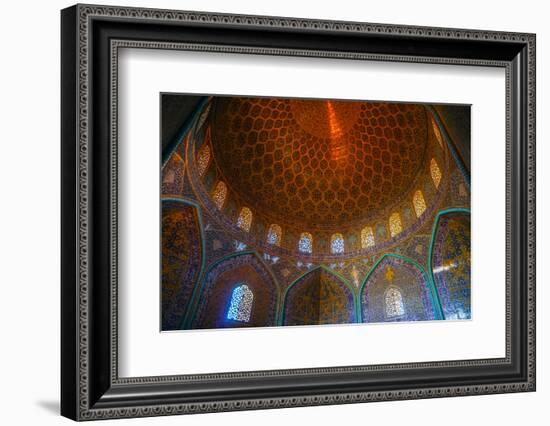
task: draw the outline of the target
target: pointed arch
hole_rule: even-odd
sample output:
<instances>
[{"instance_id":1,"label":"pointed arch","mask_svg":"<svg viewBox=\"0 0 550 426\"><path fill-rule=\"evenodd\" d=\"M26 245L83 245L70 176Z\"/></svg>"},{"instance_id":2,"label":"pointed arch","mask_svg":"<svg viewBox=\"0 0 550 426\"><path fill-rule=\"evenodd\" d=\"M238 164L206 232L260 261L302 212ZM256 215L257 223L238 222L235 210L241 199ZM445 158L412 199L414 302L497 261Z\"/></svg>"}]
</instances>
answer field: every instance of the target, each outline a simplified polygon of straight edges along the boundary
<instances>
[{"instance_id":1,"label":"pointed arch","mask_svg":"<svg viewBox=\"0 0 550 426\"><path fill-rule=\"evenodd\" d=\"M323 265L309 270L301 275L288 286L283 293L280 318L280 325L302 325L357 323L357 301L353 287L344 277Z\"/></svg>"},{"instance_id":2,"label":"pointed arch","mask_svg":"<svg viewBox=\"0 0 550 426\"><path fill-rule=\"evenodd\" d=\"M222 210L225 204L225 203L227 196L227 187L226 185L222 180L218 181L212 193L212 199L214 203L219 210Z\"/></svg>"},{"instance_id":3,"label":"pointed arch","mask_svg":"<svg viewBox=\"0 0 550 426\"><path fill-rule=\"evenodd\" d=\"M375 239L372 227L368 226L366 226L362 229L361 234L361 246L363 249L367 248L374 247L375 243Z\"/></svg>"},{"instance_id":4,"label":"pointed arch","mask_svg":"<svg viewBox=\"0 0 550 426\"><path fill-rule=\"evenodd\" d=\"M308 254L312 254L313 250L313 237L310 233L306 232L303 232L300 236L300 238L298 244L298 248L301 253Z\"/></svg>"},{"instance_id":5,"label":"pointed arch","mask_svg":"<svg viewBox=\"0 0 550 426\"><path fill-rule=\"evenodd\" d=\"M202 177L205 173L209 166L211 161L211 150L209 141L207 139L203 144L198 150L197 159L197 167L199 176ZM206 131L209 132L210 128Z\"/></svg>"},{"instance_id":6,"label":"pointed arch","mask_svg":"<svg viewBox=\"0 0 550 426\"><path fill-rule=\"evenodd\" d=\"M422 190L419 189L414 192L413 197L413 204L416 216L418 218L424 213L427 207L426 204L424 196Z\"/></svg>"},{"instance_id":7,"label":"pointed arch","mask_svg":"<svg viewBox=\"0 0 550 426\"><path fill-rule=\"evenodd\" d=\"M250 289L246 283L242 282L243 283L238 283L231 293L231 299L227 314L227 319L235 321L249 322L251 314L253 301L254 301L254 293Z\"/></svg>"},{"instance_id":8,"label":"pointed arch","mask_svg":"<svg viewBox=\"0 0 550 426\"><path fill-rule=\"evenodd\" d=\"M275 246L280 246L282 239L282 229L280 225L276 224L271 224L269 227L267 237L266 239L268 244L277 245Z\"/></svg>"},{"instance_id":9,"label":"pointed arch","mask_svg":"<svg viewBox=\"0 0 550 426\"><path fill-rule=\"evenodd\" d=\"M385 311L386 317L391 318L398 317L404 315L405 313L402 294L401 290L397 287L392 285L387 288L384 294Z\"/></svg>"},{"instance_id":10,"label":"pointed arch","mask_svg":"<svg viewBox=\"0 0 550 426\"><path fill-rule=\"evenodd\" d=\"M402 274L403 282L414 283L415 290L405 297L404 309L407 313L407 296L412 296L417 302L421 301L424 310L416 309L410 310L405 316L404 320L416 320L443 319L438 301L437 294L430 276L420 264L409 258L395 253L386 253L380 257L367 274L362 283L359 290L358 307L360 322L380 322L386 320L385 313L379 310L385 307L384 298L384 292L389 286L399 287L400 291L404 291L404 286L399 286L395 281L400 279L394 275L405 267L409 274ZM367 287L375 282L379 282L376 297L370 298L377 301L372 303L378 311L369 311L369 298L366 292ZM393 268L389 270L384 268L388 266Z\"/></svg>"},{"instance_id":11,"label":"pointed arch","mask_svg":"<svg viewBox=\"0 0 550 426\"><path fill-rule=\"evenodd\" d=\"M249 232L251 227L253 216L252 211L247 207L242 207L239 214L237 221L237 227L238 227L246 232Z\"/></svg>"},{"instance_id":12,"label":"pointed arch","mask_svg":"<svg viewBox=\"0 0 550 426\"><path fill-rule=\"evenodd\" d=\"M186 320L185 328L190 329L250 327L272 326L277 325L280 300L280 288L276 278L259 254L254 251L242 251L222 257L209 266L203 276L201 285L195 296L193 306ZM235 322L227 318L229 304L234 290L237 283L245 283L254 294L249 322Z\"/></svg>"},{"instance_id":13,"label":"pointed arch","mask_svg":"<svg viewBox=\"0 0 550 426\"><path fill-rule=\"evenodd\" d=\"M429 271L440 301L442 313L445 319L465 319L471 317L471 282L470 275L471 271L470 234L470 209L464 208L452 208L439 211L435 219L431 237L428 264Z\"/></svg>"},{"instance_id":14,"label":"pointed arch","mask_svg":"<svg viewBox=\"0 0 550 426\"><path fill-rule=\"evenodd\" d=\"M193 295L198 285L199 279L204 269L204 261L205 245L204 230L200 208L195 202L182 198L163 198L162 203L162 214L161 255L162 278L161 301L162 330L174 330L181 329L184 318L188 311L193 299Z\"/></svg>"},{"instance_id":15,"label":"pointed arch","mask_svg":"<svg viewBox=\"0 0 550 426\"><path fill-rule=\"evenodd\" d=\"M345 249L345 244L343 235L339 233L336 233L331 236L331 253L334 254L343 254Z\"/></svg>"}]
</instances>

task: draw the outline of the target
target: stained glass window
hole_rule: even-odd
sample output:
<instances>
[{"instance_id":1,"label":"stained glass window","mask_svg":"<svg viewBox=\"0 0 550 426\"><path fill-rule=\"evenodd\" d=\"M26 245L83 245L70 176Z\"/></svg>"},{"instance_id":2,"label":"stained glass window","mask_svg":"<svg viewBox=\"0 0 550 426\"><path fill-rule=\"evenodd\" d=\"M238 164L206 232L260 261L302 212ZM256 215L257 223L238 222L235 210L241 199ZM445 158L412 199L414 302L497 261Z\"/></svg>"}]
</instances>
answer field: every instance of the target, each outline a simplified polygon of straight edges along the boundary
<instances>
[{"instance_id":1,"label":"stained glass window","mask_svg":"<svg viewBox=\"0 0 550 426\"><path fill-rule=\"evenodd\" d=\"M442 176L440 169L435 158L431 158L430 170L432 179L434 184L436 188L438 188L441 180Z\"/></svg>"},{"instance_id":2,"label":"stained glass window","mask_svg":"<svg viewBox=\"0 0 550 426\"><path fill-rule=\"evenodd\" d=\"M436 122L432 118L432 123L433 131L438 142L441 147L442 149L443 147L443 141L441 133L438 126Z\"/></svg>"},{"instance_id":3,"label":"stained glass window","mask_svg":"<svg viewBox=\"0 0 550 426\"><path fill-rule=\"evenodd\" d=\"M212 198L218 209L222 209L224 205L227 194L227 188L224 182L223 181L219 181L216 185L214 190L212 194Z\"/></svg>"},{"instance_id":4,"label":"stained glass window","mask_svg":"<svg viewBox=\"0 0 550 426\"><path fill-rule=\"evenodd\" d=\"M413 203L415 211L417 217L419 217L423 214L426 209L426 205L425 200L423 194L421 190L418 190L414 193L413 198Z\"/></svg>"},{"instance_id":5,"label":"stained glass window","mask_svg":"<svg viewBox=\"0 0 550 426\"><path fill-rule=\"evenodd\" d=\"M279 246L281 242L281 240L282 230L280 226L276 224L272 224L269 228L267 238L267 243Z\"/></svg>"},{"instance_id":6,"label":"stained glass window","mask_svg":"<svg viewBox=\"0 0 550 426\"><path fill-rule=\"evenodd\" d=\"M240 284L233 290L230 304L227 315L228 319L237 321L246 322L250 320L252 306L253 300L253 293L246 284Z\"/></svg>"},{"instance_id":7,"label":"stained glass window","mask_svg":"<svg viewBox=\"0 0 550 426\"><path fill-rule=\"evenodd\" d=\"M401 218L399 213L395 212L390 216L389 221L389 225L391 237L393 237L397 235L401 232L402 232L402 225Z\"/></svg>"},{"instance_id":8,"label":"stained glass window","mask_svg":"<svg viewBox=\"0 0 550 426\"><path fill-rule=\"evenodd\" d=\"M362 248L364 248L373 247L375 244L375 240L373 231L371 227L367 226L362 229L361 234L361 244Z\"/></svg>"},{"instance_id":9,"label":"stained glass window","mask_svg":"<svg viewBox=\"0 0 550 426\"><path fill-rule=\"evenodd\" d=\"M385 300L386 312L386 316L389 318L404 315L404 308L402 296L401 292L396 287L391 287L386 291Z\"/></svg>"},{"instance_id":10,"label":"stained glass window","mask_svg":"<svg viewBox=\"0 0 550 426\"><path fill-rule=\"evenodd\" d=\"M310 254L312 253L313 239L311 234L306 232L301 234L300 239L298 245L299 251L303 253Z\"/></svg>"},{"instance_id":11,"label":"stained glass window","mask_svg":"<svg viewBox=\"0 0 550 426\"><path fill-rule=\"evenodd\" d=\"M342 234L337 233L332 235L331 240L331 253L334 254L340 254L344 253L344 239L342 235Z\"/></svg>"},{"instance_id":12,"label":"stained glass window","mask_svg":"<svg viewBox=\"0 0 550 426\"><path fill-rule=\"evenodd\" d=\"M247 207L243 207L240 212L239 216L237 220L237 226L243 230L247 232L249 232L251 226L252 220L252 214L251 210Z\"/></svg>"},{"instance_id":13,"label":"stained glass window","mask_svg":"<svg viewBox=\"0 0 550 426\"><path fill-rule=\"evenodd\" d=\"M197 162L198 166L198 171L200 176L203 176L209 166L210 160L211 155L210 146L208 143L204 143L201 147L198 152Z\"/></svg>"}]
</instances>

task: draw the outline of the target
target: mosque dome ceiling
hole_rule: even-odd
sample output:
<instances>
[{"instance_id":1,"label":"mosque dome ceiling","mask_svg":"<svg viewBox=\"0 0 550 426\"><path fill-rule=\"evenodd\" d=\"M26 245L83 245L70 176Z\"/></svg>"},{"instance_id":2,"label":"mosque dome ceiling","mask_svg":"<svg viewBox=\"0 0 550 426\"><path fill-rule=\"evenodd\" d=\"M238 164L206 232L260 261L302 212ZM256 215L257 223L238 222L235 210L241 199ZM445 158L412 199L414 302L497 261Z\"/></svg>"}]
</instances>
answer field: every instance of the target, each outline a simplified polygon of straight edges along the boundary
<instances>
[{"instance_id":1,"label":"mosque dome ceiling","mask_svg":"<svg viewBox=\"0 0 550 426\"><path fill-rule=\"evenodd\" d=\"M310 229L336 230L353 223L363 222L384 207L394 205L409 193L417 175L423 170L427 159L428 123L425 109L420 105L313 100L246 98L217 98L213 105L209 119L213 154L224 181L254 212L270 218L272 222Z\"/></svg>"}]
</instances>

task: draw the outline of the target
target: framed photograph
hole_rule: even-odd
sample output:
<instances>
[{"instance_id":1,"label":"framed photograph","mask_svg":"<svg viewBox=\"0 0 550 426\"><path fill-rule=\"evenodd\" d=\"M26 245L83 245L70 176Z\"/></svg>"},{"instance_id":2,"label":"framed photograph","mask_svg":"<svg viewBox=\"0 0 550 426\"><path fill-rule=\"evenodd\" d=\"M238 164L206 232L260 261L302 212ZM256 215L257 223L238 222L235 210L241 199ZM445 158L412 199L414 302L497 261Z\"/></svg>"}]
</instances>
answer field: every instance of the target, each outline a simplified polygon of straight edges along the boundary
<instances>
[{"instance_id":1,"label":"framed photograph","mask_svg":"<svg viewBox=\"0 0 550 426\"><path fill-rule=\"evenodd\" d=\"M529 391L535 391L535 34L529 34L84 5L77 5L61 11L62 85L62 415L75 420L85 420Z\"/></svg>"}]
</instances>

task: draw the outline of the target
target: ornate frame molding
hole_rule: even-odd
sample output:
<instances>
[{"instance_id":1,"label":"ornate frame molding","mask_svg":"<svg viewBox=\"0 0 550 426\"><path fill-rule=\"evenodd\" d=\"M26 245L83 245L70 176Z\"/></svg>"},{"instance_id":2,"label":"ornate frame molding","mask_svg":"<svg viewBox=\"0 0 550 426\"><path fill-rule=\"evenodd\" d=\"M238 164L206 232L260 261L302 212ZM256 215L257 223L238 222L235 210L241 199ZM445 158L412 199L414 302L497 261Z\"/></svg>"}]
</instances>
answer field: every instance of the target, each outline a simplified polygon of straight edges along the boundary
<instances>
[{"instance_id":1,"label":"ornate frame molding","mask_svg":"<svg viewBox=\"0 0 550 426\"><path fill-rule=\"evenodd\" d=\"M148 416L408 399L526 391L535 391L535 35L518 33L392 25L132 8L77 5L62 11L62 177L63 230L62 236L62 414L76 420ZM506 358L441 362L228 373L202 375L118 378L117 352L117 125L118 49L122 47L189 50L246 54L291 55L325 58L488 66L506 68L507 143L506 186L507 202L506 225L506 301L507 340ZM274 31L273 46L250 46L243 36L238 45L214 43L206 36L199 42L183 42L174 38L174 31L163 35L157 30L168 27L192 31L215 27L228 33ZM497 381L491 376L459 386L446 379L445 373L456 367L506 370L511 379ZM285 35L299 39L300 33L320 34L341 47L337 38L350 41L349 49L328 49L290 45ZM398 377L406 369L424 371L434 379L426 387L411 386ZM270 383L273 378L285 380L286 387L274 386L268 395L254 392L256 383ZM428 54L436 41L456 48L454 57ZM302 393L293 387L291 380L305 376L319 385ZM159 41L139 39L139 32L129 32L123 25L134 22L142 31L158 34ZM349 383L338 392L325 390L335 376L349 378ZM238 393L223 393L223 384L235 379L246 382ZM168 399L166 390L178 391L190 386L199 393ZM382 389L375 386L380 371L395 381ZM417 46L418 55L406 55L399 51L399 43ZM354 40L371 39L368 52L355 50ZM108 108L102 109L101 96L110 98ZM519 310L511 306L519 297L523 302ZM476 51L466 53L461 46L476 46ZM108 267L97 260L106 252ZM98 312L97 303L109 305L109 309ZM97 142L106 135L109 143L108 147ZM110 33L109 45L105 46L104 34ZM393 51L387 51L389 42L397 44ZM113 32L126 35L124 40L113 36ZM99 162L106 175L100 178ZM210 398L200 398L200 391ZM520 352L524 361L516 359Z\"/></svg>"}]
</instances>

